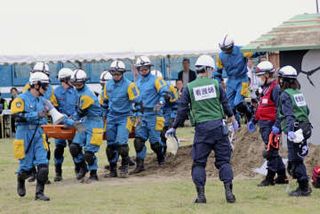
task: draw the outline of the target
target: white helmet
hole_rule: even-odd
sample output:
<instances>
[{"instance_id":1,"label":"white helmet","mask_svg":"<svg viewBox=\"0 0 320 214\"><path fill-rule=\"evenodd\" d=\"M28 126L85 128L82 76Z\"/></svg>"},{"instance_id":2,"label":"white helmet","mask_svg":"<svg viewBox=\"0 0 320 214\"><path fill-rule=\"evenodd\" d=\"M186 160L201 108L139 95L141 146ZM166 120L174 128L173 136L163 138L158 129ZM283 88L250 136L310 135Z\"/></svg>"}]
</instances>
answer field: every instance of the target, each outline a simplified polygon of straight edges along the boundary
<instances>
[{"instance_id":1,"label":"white helmet","mask_svg":"<svg viewBox=\"0 0 320 214\"><path fill-rule=\"evenodd\" d=\"M124 73L126 71L124 62L119 60L115 60L111 63L109 71L110 73L115 72L119 72Z\"/></svg>"},{"instance_id":2,"label":"white helmet","mask_svg":"<svg viewBox=\"0 0 320 214\"><path fill-rule=\"evenodd\" d=\"M219 46L222 51L228 51L232 50L233 46L234 46L234 42L232 38L227 34L227 36L226 34L221 42L219 42Z\"/></svg>"},{"instance_id":3,"label":"white helmet","mask_svg":"<svg viewBox=\"0 0 320 214\"><path fill-rule=\"evenodd\" d=\"M58 75L58 79L60 80L67 79L71 79L71 77L73 73L73 71L69 68L63 68L59 70Z\"/></svg>"},{"instance_id":4,"label":"white helmet","mask_svg":"<svg viewBox=\"0 0 320 214\"><path fill-rule=\"evenodd\" d=\"M152 70L150 73L158 78L163 78L163 77L162 73L158 70Z\"/></svg>"},{"instance_id":5,"label":"white helmet","mask_svg":"<svg viewBox=\"0 0 320 214\"><path fill-rule=\"evenodd\" d=\"M71 77L71 81L74 83L83 83L87 81L88 80L87 75L85 71L81 69L75 69L73 72L73 73Z\"/></svg>"},{"instance_id":6,"label":"white helmet","mask_svg":"<svg viewBox=\"0 0 320 214\"><path fill-rule=\"evenodd\" d=\"M259 76L263 75L267 73L274 73L275 71L274 67L272 63L268 61L263 61L259 63L256 68L256 72L255 70L257 76Z\"/></svg>"},{"instance_id":7,"label":"white helmet","mask_svg":"<svg viewBox=\"0 0 320 214\"><path fill-rule=\"evenodd\" d=\"M109 71L103 71L100 76L100 82L101 84L105 84L107 81L112 79L112 76Z\"/></svg>"},{"instance_id":8,"label":"white helmet","mask_svg":"<svg viewBox=\"0 0 320 214\"><path fill-rule=\"evenodd\" d=\"M213 58L209 55L202 55L200 56L199 56L195 64L195 65L197 72L203 72L207 70L209 68L213 69L215 66L215 62Z\"/></svg>"},{"instance_id":9,"label":"white helmet","mask_svg":"<svg viewBox=\"0 0 320 214\"><path fill-rule=\"evenodd\" d=\"M279 77L283 78L292 79L297 79L297 72L295 68L294 67L287 65L289 66L285 66L281 68L280 67L279 73Z\"/></svg>"},{"instance_id":10,"label":"white helmet","mask_svg":"<svg viewBox=\"0 0 320 214\"><path fill-rule=\"evenodd\" d=\"M47 63L43 62L37 62L33 67L31 71L31 73L40 72L44 73L49 76L49 67Z\"/></svg>"},{"instance_id":11,"label":"white helmet","mask_svg":"<svg viewBox=\"0 0 320 214\"><path fill-rule=\"evenodd\" d=\"M139 69L141 67L145 66L149 67L153 66L153 65L150 60L147 56L141 56L137 58L136 62L135 67Z\"/></svg>"},{"instance_id":12,"label":"white helmet","mask_svg":"<svg viewBox=\"0 0 320 214\"><path fill-rule=\"evenodd\" d=\"M31 73L29 79L29 84L32 85L42 83L49 84L49 78L45 73L41 72L33 72L35 73Z\"/></svg>"}]
</instances>

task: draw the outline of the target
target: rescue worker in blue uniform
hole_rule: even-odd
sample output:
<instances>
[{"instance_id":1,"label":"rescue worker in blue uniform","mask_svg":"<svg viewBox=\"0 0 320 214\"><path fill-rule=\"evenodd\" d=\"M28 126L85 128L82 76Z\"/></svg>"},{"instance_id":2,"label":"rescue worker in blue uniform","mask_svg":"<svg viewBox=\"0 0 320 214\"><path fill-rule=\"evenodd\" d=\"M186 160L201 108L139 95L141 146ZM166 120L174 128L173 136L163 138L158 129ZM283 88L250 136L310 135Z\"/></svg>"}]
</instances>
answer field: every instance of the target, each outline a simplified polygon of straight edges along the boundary
<instances>
[{"instance_id":1,"label":"rescue worker in blue uniform","mask_svg":"<svg viewBox=\"0 0 320 214\"><path fill-rule=\"evenodd\" d=\"M309 179L304 161L304 159L308 153L308 149L307 140L311 137L312 127L309 118L309 109L303 94L300 90L300 85L297 79L297 70L291 66L284 66L279 71L279 83L282 90L279 103L278 115L281 122L281 129L278 126L277 128L283 131L287 136L288 158L288 164L287 169L289 174L295 179L297 179L298 185L297 189L289 193L289 196L310 196L312 191L309 185ZM302 128L303 134L303 140L299 139L296 132L296 131Z\"/></svg>"},{"instance_id":2,"label":"rescue worker in blue uniform","mask_svg":"<svg viewBox=\"0 0 320 214\"><path fill-rule=\"evenodd\" d=\"M166 95L166 102L162 109L165 121L163 130L162 130L160 135L161 137L161 142L163 145L163 152L165 156L166 154L167 146L166 142L167 140L165 136L166 131L173 126L172 125L172 124L176 116L177 107L177 103L176 103L179 97L177 90L174 86L175 85L171 84L168 80L167 84L169 88L169 92L167 97ZM164 78L159 70L152 70L150 73L158 78Z\"/></svg>"},{"instance_id":3,"label":"rescue worker in blue uniform","mask_svg":"<svg viewBox=\"0 0 320 214\"><path fill-rule=\"evenodd\" d=\"M250 52L242 53L239 46L235 46L233 40L227 34L219 44L219 46L222 51L217 56L217 65L218 69L225 69L228 79L226 85L226 90L228 101L235 114L237 111L241 113L246 115L247 121L251 121L253 114L248 107L244 99L249 93L249 80L247 74L248 71L247 66L247 57L256 57L260 55L260 53L254 54Z\"/></svg>"},{"instance_id":4,"label":"rescue worker in blue uniform","mask_svg":"<svg viewBox=\"0 0 320 214\"><path fill-rule=\"evenodd\" d=\"M108 105L107 104L107 100L104 99L104 89L105 85L108 81L112 79L112 77L109 71L103 71L100 76L101 94L100 92L99 98L99 102L102 109L103 114L103 118L104 122L105 122L107 114L107 109Z\"/></svg>"},{"instance_id":5,"label":"rescue worker in blue uniform","mask_svg":"<svg viewBox=\"0 0 320 214\"><path fill-rule=\"evenodd\" d=\"M265 149L263 155L267 160L267 173L266 178L257 186L262 187L277 184L287 184L288 180L286 175L285 166L279 153L279 145L268 144L271 132L275 135L279 134L280 130L276 127L279 127L279 120L276 120L277 116L277 111L279 98L281 91L280 87L277 80L274 76L275 71L274 67L271 62L267 61L263 61L257 65L256 70L256 74L260 83L262 90L259 101L254 120L250 121L248 125L249 132L252 133L255 131L255 123L258 123L261 136L262 139L265 144ZM276 174L278 175L276 179L274 179Z\"/></svg>"},{"instance_id":6,"label":"rescue worker in blue uniform","mask_svg":"<svg viewBox=\"0 0 320 214\"><path fill-rule=\"evenodd\" d=\"M77 95L76 91L73 87L70 80L73 73L72 69L66 68L62 68L58 73L58 78L61 83L61 85L54 90L54 94L57 100L57 110L61 113L65 114L68 118L75 114L76 109ZM62 180L62 166L64 159L64 150L68 142L68 146L72 142L71 140L55 139L55 148L54 153L55 171L56 175L55 176L54 181L57 182ZM79 171L79 164L83 158L79 157L74 160L75 165L75 169L76 175Z\"/></svg>"},{"instance_id":7,"label":"rescue worker in blue uniform","mask_svg":"<svg viewBox=\"0 0 320 214\"><path fill-rule=\"evenodd\" d=\"M33 73L37 72L41 72L47 75L49 79L50 73L49 66L47 63L43 62L36 62L31 71L30 70L30 75ZM48 100L56 107L57 105L57 101L55 96L54 95L54 91L52 86L50 84L43 96L43 97ZM32 174L30 177L28 181L30 182L34 182L36 178L36 169L34 166L32 170ZM22 92L26 92L30 87L30 85L31 84L27 83L22 90ZM50 160L51 154L50 146L49 146L48 155L47 153L48 160ZM51 183L49 179L46 184L50 184ZM50 145L50 143L47 138L47 143Z\"/></svg>"},{"instance_id":8,"label":"rescue worker in blue uniform","mask_svg":"<svg viewBox=\"0 0 320 214\"><path fill-rule=\"evenodd\" d=\"M179 123L187 117L189 110L192 115L195 125L195 132L194 141L192 149L192 157L193 161L192 170L192 178L197 190L197 197L194 203L206 203L205 191L206 175L205 169L208 157L213 149L215 155L215 165L219 171L219 179L224 182L226 201L233 204L236 200L232 190L233 171L230 163L231 155L231 145L228 138L228 128L223 124L224 113L229 117L228 119L232 124L235 131L238 129L238 124L233 115L233 112L229 105L224 91L218 81L211 78L210 74L214 67L214 61L212 57L208 55L201 55L197 60L195 65L198 76L197 79L187 85L184 89L178 105L178 112L172 128L167 131L166 136L172 135L175 136Z\"/></svg>"},{"instance_id":9,"label":"rescue worker in blue uniform","mask_svg":"<svg viewBox=\"0 0 320 214\"><path fill-rule=\"evenodd\" d=\"M120 177L128 177L129 159L129 148L128 143L129 133L131 132L135 122L134 116L139 116L139 109L141 112L141 106L140 93L135 83L130 81L126 78L123 75L126 70L123 62L119 60L112 61L109 71L113 79L107 82L104 89L104 98L107 102L107 142L106 154L110 165L110 174L107 176L113 177L117 177L117 163L120 155L121 157Z\"/></svg>"},{"instance_id":10,"label":"rescue worker in blue uniform","mask_svg":"<svg viewBox=\"0 0 320 214\"><path fill-rule=\"evenodd\" d=\"M24 197L26 193L25 180L31 175L33 166L37 167L36 181L37 179L35 199L38 200L49 201L50 199L44 193L45 184L48 179L48 161L47 157L48 145L46 141L46 137L42 130L41 126L47 123L47 101L43 96L49 85L49 80L48 76L40 72L31 73L29 80L30 88L25 92L17 97L13 102L11 107L11 111L16 120L16 137L13 143L14 147L14 152L15 158L19 160L19 167L17 171L17 192L20 197Z\"/></svg>"},{"instance_id":11,"label":"rescue worker in blue uniform","mask_svg":"<svg viewBox=\"0 0 320 214\"><path fill-rule=\"evenodd\" d=\"M78 99L76 107L76 111L72 118L76 121L80 120L86 130L81 131L77 130L76 134L72 142L69 147L71 155L75 158L81 157L82 147L84 151L84 158L85 162L81 161L79 165L80 169L76 179L80 180L84 178L88 170L90 171L89 181L98 181L97 171L98 167L97 162L99 161L95 155L98 151L103 141L103 128L102 111L97 97L89 88L85 83L88 79L85 71L80 69L75 69L71 78L72 83L76 89ZM73 123L67 123L71 125Z\"/></svg>"},{"instance_id":12,"label":"rescue worker in blue uniform","mask_svg":"<svg viewBox=\"0 0 320 214\"><path fill-rule=\"evenodd\" d=\"M135 66L139 73L139 77L137 81L137 86L140 91L142 103L143 103L143 114L141 118L141 122L137 126L135 130L135 137L134 144L136 152L136 167L133 173L139 173L144 170L144 161L146 154L146 149L145 142L149 139L151 145L151 149L155 152L157 156L157 160L159 165L163 165L165 161L163 150L163 146L161 142L160 134L164 126L164 118L162 114L161 109L165 103L166 96L168 96L168 87L165 81L162 79L150 74L152 64L149 58L145 56L140 56L142 57L138 57Z\"/></svg>"}]
</instances>

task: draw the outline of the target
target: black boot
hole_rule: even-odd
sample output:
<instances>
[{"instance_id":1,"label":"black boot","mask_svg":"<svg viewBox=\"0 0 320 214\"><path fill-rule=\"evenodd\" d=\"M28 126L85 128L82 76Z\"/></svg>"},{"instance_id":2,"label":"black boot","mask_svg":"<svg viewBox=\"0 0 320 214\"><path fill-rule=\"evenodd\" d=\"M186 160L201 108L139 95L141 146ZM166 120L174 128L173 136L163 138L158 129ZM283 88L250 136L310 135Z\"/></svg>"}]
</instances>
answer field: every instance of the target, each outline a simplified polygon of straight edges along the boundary
<instances>
[{"instance_id":1,"label":"black boot","mask_svg":"<svg viewBox=\"0 0 320 214\"><path fill-rule=\"evenodd\" d=\"M75 163L75 169L74 167L75 174L78 174L80 170L80 164L79 163Z\"/></svg>"},{"instance_id":2,"label":"black boot","mask_svg":"<svg viewBox=\"0 0 320 214\"><path fill-rule=\"evenodd\" d=\"M304 180L302 181L298 181L299 186L298 187L297 189L289 193L289 196L299 197L306 196L310 196L312 191L312 190L309 185L308 180Z\"/></svg>"},{"instance_id":3,"label":"black boot","mask_svg":"<svg viewBox=\"0 0 320 214\"><path fill-rule=\"evenodd\" d=\"M78 174L77 172L76 179L79 180L83 179L88 171L87 168L87 166L84 160L83 162L79 163L80 169Z\"/></svg>"},{"instance_id":4,"label":"black boot","mask_svg":"<svg viewBox=\"0 0 320 214\"><path fill-rule=\"evenodd\" d=\"M25 178L22 176L18 174L17 179L17 192L20 197L24 197L26 194L25 182Z\"/></svg>"},{"instance_id":5,"label":"black boot","mask_svg":"<svg viewBox=\"0 0 320 214\"><path fill-rule=\"evenodd\" d=\"M36 169L34 166L31 170L31 174L28 180L28 182L34 182L36 179Z\"/></svg>"},{"instance_id":6,"label":"black boot","mask_svg":"<svg viewBox=\"0 0 320 214\"><path fill-rule=\"evenodd\" d=\"M277 174L277 178L275 180L275 184L288 184L289 182L288 178L287 178L285 169L278 171Z\"/></svg>"},{"instance_id":7,"label":"black boot","mask_svg":"<svg viewBox=\"0 0 320 214\"><path fill-rule=\"evenodd\" d=\"M36 191L35 200L49 201L51 199L45 195L44 196L44 192L45 184L38 181L37 182L36 187Z\"/></svg>"},{"instance_id":8,"label":"black boot","mask_svg":"<svg viewBox=\"0 0 320 214\"><path fill-rule=\"evenodd\" d=\"M261 180L261 183L256 186L260 187L264 187L267 186L274 185L274 180L275 172L270 170L268 170L266 177L262 182Z\"/></svg>"},{"instance_id":9,"label":"black boot","mask_svg":"<svg viewBox=\"0 0 320 214\"><path fill-rule=\"evenodd\" d=\"M104 177L107 178L114 177L118 177L117 170L117 164L110 164L108 168L110 172L108 173L110 174L105 174Z\"/></svg>"},{"instance_id":10,"label":"black boot","mask_svg":"<svg viewBox=\"0 0 320 214\"><path fill-rule=\"evenodd\" d=\"M233 184L231 183L226 183L225 185L224 183L225 191L226 201L229 203L234 203L236 200L235 196L232 191L233 187Z\"/></svg>"},{"instance_id":11,"label":"black boot","mask_svg":"<svg viewBox=\"0 0 320 214\"><path fill-rule=\"evenodd\" d=\"M122 162L119 175L120 175L121 178L127 178L128 176L129 161L129 157L124 157L126 158L122 158Z\"/></svg>"},{"instance_id":12,"label":"black boot","mask_svg":"<svg viewBox=\"0 0 320 214\"><path fill-rule=\"evenodd\" d=\"M90 172L89 181L98 181L99 180L97 174L97 170L91 170Z\"/></svg>"},{"instance_id":13,"label":"black boot","mask_svg":"<svg viewBox=\"0 0 320 214\"><path fill-rule=\"evenodd\" d=\"M62 165L60 164L56 164L55 166L55 170L56 176L54 178L54 182L57 182L62 181Z\"/></svg>"},{"instance_id":14,"label":"black boot","mask_svg":"<svg viewBox=\"0 0 320 214\"><path fill-rule=\"evenodd\" d=\"M129 157L128 156L129 160L128 158L129 166L135 166L135 162Z\"/></svg>"},{"instance_id":15,"label":"black boot","mask_svg":"<svg viewBox=\"0 0 320 214\"><path fill-rule=\"evenodd\" d=\"M196 186L197 196L197 197L194 202L195 203L206 203L205 190L204 186Z\"/></svg>"},{"instance_id":16,"label":"black boot","mask_svg":"<svg viewBox=\"0 0 320 214\"><path fill-rule=\"evenodd\" d=\"M136 161L136 167L133 171L132 173L136 174L141 172L144 171L145 171L144 164L144 160L137 158Z\"/></svg>"}]
</instances>

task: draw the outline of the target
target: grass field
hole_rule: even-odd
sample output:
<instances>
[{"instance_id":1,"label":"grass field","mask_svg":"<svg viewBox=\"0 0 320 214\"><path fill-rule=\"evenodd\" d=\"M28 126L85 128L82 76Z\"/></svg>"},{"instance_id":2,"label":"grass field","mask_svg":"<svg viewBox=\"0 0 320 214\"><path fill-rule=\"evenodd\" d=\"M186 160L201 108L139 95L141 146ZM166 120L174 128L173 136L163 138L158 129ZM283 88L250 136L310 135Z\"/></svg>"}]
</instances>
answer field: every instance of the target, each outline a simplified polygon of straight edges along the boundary
<instances>
[{"instance_id":1,"label":"grass field","mask_svg":"<svg viewBox=\"0 0 320 214\"><path fill-rule=\"evenodd\" d=\"M224 197L224 192L222 184L216 179L211 178L207 180L207 185L206 192L208 201L206 205L194 205L192 202L195 195L194 187L190 176L187 177L152 175L141 177L131 177L127 179L113 179L100 177L100 181L89 184L82 184L75 181L71 159L67 151L65 152L64 179L63 183L54 183L46 187L46 194L52 198L50 202L33 201L35 188L35 183L27 183L27 196L24 198L19 198L16 193L16 178L15 171L17 167L17 161L13 159L11 141L9 140L0 140L0 213L8 213L12 214L21 213L87 213L197 213L266 213L270 214L279 213L320 213L320 190L313 189L312 197L306 198L288 198L286 190L295 188L294 182L289 186L276 186L268 188L257 188L258 179L236 179L234 185L237 202L236 204L226 204ZM190 128L180 129L178 135L186 139L185 144L190 144L193 135ZM102 168L106 164L106 160L103 147L99 153L99 157L100 175L104 174ZM52 164L51 163L50 174L50 179L52 182L54 176Z\"/></svg>"}]
</instances>

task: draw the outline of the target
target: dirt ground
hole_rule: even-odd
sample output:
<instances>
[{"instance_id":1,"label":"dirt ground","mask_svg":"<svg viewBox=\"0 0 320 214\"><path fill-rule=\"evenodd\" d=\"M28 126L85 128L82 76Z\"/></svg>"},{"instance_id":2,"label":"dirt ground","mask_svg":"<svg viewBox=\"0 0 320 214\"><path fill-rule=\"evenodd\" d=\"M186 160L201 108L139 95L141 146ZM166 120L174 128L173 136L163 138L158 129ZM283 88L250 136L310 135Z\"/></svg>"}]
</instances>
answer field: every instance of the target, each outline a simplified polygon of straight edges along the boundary
<instances>
[{"instance_id":1,"label":"dirt ground","mask_svg":"<svg viewBox=\"0 0 320 214\"><path fill-rule=\"evenodd\" d=\"M242 130L236 134L234 142L234 150L232 158L232 163L234 171L234 176L240 178L242 177L247 178L258 176L252 169L259 167L263 164L264 160L262 157L262 152L264 147L258 131L250 135L246 130ZM176 156L168 155L166 164L163 167L159 168L156 161L156 156L153 154L148 155L145 162L146 171L135 176L149 176L149 175L165 177L183 177L190 176L192 163L191 156L191 145L180 147ZM316 146L311 144L309 154L305 161L306 163L309 175L311 175L313 166L320 164L320 146ZM214 166L214 154L212 153L208 159L207 170L207 176L217 176L218 172ZM287 149L282 147L280 151L282 157L287 158Z\"/></svg>"}]
</instances>

